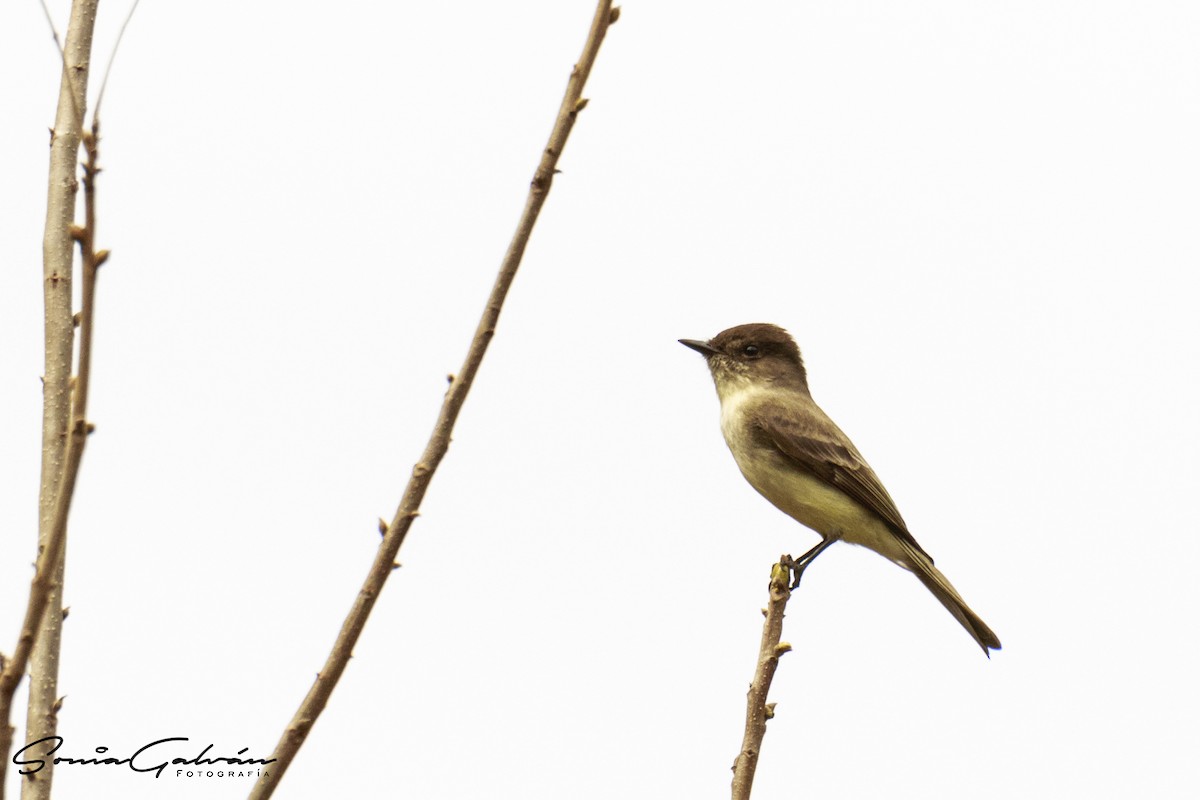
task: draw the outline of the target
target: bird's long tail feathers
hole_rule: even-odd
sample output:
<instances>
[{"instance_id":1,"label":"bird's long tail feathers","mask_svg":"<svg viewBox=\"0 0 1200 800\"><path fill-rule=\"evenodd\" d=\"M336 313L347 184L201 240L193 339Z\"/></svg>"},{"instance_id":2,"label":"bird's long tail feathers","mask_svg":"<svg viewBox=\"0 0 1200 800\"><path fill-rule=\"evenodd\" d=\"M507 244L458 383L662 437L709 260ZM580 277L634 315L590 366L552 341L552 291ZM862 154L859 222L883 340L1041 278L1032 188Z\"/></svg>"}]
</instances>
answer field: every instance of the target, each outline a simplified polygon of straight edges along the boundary
<instances>
[{"instance_id":1,"label":"bird's long tail feathers","mask_svg":"<svg viewBox=\"0 0 1200 800\"><path fill-rule=\"evenodd\" d=\"M990 658L990 649L1001 650L1001 644L997 636L965 602L942 572L935 567L930 559L921 552L903 542L904 547L911 570L917 577L970 634Z\"/></svg>"}]
</instances>

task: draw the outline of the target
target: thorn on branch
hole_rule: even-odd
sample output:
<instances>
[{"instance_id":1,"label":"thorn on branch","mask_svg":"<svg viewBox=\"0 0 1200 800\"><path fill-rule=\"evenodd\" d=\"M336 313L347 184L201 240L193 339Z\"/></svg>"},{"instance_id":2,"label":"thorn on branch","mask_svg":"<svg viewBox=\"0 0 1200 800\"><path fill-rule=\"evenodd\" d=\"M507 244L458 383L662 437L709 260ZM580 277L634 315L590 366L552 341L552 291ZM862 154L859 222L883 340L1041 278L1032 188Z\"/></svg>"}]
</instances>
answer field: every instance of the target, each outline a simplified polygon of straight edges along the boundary
<instances>
[{"instance_id":1,"label":"thorn on branch","mask_svg":"<svg viewBox=\"0 0 1200 800\"><path fill-rule=\"evenodd\" d=\"M574 108L574 112L578 112L586 108L590 100L586 98L581 98L576 101Z\"/></svg>"},{"instance_id":2,"label":"thorn on branch","mask_svg":"<svg viewBox=\"0 0 1200 800\"><path fill-rule=\"evenodd\" d=\"M621 7L619 6L611 8L609 16L608 24L611 25L615 24L619 20L621 13Z\"/></svg>"},{"instance_id":3,"label":"thorn on branch","mask_svg":"<svg viewBox=\"0 0 1200 800\"><path fill-rule=\"evenodd\" d=\"M94 267L99 268L109 259L110 251L106 249L98 251L94 254Z\"/></svg>"},{"instance_id":4,"label":"thorn on branch","mask_svg":"<svg viewBox=\"0 0 1200 800\"><path fill-rule=\"evenodd\" d=\"M63 607L61 613L61 619L66 620L69 615L70 607Z\"/></svg>"},{"instance_id":5,"label":"thorn on branch","mask_svg":"<svg viewBox=\"0 0 1200 800\"><path fill-rule=\"evenodd\" d=\"M392 567L393 571L400 568L402 566L400 562L393 562Z\"/></svg>"},{"instance_id":6,"label":"thorn on branch","mask_svg":"<svg viewBox=\"0 0 1200 800\"><path fill-rule=\"evenodd\" d=\"M86 233L85 229L77 225L73 224L69 226L69 234L72 240L76 242L83 242Z\"/></svg>"},{"instance_id":7,"label":"thorn on branch","mask_svg":"<svg viewBox=\"0 0 1200 800\"><path fill-rule=\"evenodd\" d=\"M385 536L389 528L389 525L386 520L381 517L378 520L378 529L381 536Z\"/></svg>"},{"instance_id":8,"label":"thorn on branch","mask_svg":"<svg viewBox=\"0 0 1200 800\"><path fill-rule=\"evenodd\" d=\"M789 652L793 649L789 642L781 642L774 648L774 655L777 657Z\"/></svg>"},{"instance_id":9,"label":"thorn on branch","mask_svg":"<svg viewBox=\"0 0 1200 800\"><path fill-rule=\"evenodd\" d=\"M73 316L73 327L77 329L80 327L82 318L82 312L76 312Z\"/></svg>"},{"instance_id":10,"label":"thorn on branch","mask_svg":"<svg viewBox=\"0 0 1200 800\"><path fill-rule=\"evenodd\" d=\"M774 718L774 711L777 704L773 702L765 705L764 710L764 714L765 718L769 720Z\"/></svg>"}]
</instances>

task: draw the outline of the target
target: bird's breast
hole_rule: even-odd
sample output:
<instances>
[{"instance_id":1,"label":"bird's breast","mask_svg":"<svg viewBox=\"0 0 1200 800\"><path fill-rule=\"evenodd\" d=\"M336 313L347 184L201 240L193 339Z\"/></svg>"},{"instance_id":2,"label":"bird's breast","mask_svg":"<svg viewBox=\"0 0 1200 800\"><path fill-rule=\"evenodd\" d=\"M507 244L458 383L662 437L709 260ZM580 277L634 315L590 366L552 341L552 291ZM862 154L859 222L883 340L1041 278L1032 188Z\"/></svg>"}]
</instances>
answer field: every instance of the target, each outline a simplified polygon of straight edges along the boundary
<instances>
[{"instance_id":1,"label":"bird's breast","mask_svg":"<svg viewBox=\"0 0 1200 800\"><path fill-rule=\"evenodd\" d=\"M741 472L752 487L783 512L826 538L836 532L846 541L865 546L892 559L896 559L894 538L879 518L846 494L798 465L758 431L754 424L754 408L759 394L752 388L722 395L721 429L728 446Z\"/></svg>"}]
</instances>

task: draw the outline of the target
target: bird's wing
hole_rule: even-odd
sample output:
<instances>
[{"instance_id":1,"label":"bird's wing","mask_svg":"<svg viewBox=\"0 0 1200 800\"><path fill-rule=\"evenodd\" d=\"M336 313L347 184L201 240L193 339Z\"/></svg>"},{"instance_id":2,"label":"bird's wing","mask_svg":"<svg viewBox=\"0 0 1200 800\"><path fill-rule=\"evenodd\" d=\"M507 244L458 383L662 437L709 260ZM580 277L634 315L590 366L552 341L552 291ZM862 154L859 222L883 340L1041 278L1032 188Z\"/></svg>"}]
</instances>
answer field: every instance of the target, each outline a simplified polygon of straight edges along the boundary
<instances>
[{"instance_id":1,"label":"bird's wing","mask_svg":"<svg viewBox=\"0 0 1200 800\"><path fill-rule=\"evenodd\" d=\"M902 539L929 558L908 530L894 502L878 478L847 436L810 400L805 404L765 402L755 409L753 424L758 434L800 468L847 495L877 515Z\"/></svg>"}]
</instances>

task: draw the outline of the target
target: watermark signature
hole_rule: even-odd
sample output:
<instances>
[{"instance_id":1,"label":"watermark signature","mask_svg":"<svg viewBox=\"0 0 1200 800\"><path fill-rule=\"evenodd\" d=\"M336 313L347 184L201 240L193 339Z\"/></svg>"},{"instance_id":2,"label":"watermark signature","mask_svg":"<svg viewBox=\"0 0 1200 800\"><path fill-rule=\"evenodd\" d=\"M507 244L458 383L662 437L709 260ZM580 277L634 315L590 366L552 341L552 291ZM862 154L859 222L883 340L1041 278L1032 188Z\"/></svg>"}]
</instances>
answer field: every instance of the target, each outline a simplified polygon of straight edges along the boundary
<instances>
[{"instance_id":1,"label":"watermark signature","mask_svg":"<svg viewBox=\"0 0 1200 800\"><path fill-rule=\"evenodd\" d=\"M171 756L178 752L189 753L179 743L189 742L188 737L170 737L157 740L144 745L125 758L107 754L109 748L102 746L94 748L96 756L81 758L56 755L65 741L62 736L50 736L31 742L14 753L12 760L21 775L33 775L45 768L51 762L55 765L108 766L127 766L136 773L152 773L158 779L171 767L176 767L176 777L225 777L234 776L257 777L270 774L261 767L274 762L275 758L263 759L244 756L250 748L243 748L232 756L209 756L215 745L209 744L192 757Z\"/></svg>"}]
</instances>

